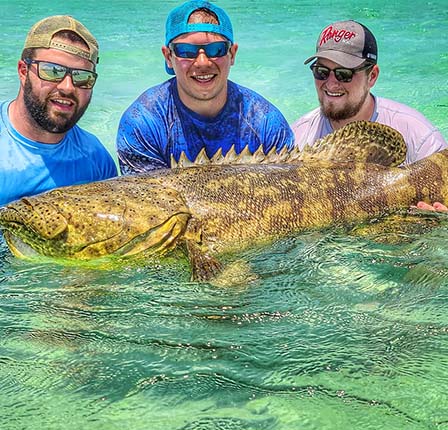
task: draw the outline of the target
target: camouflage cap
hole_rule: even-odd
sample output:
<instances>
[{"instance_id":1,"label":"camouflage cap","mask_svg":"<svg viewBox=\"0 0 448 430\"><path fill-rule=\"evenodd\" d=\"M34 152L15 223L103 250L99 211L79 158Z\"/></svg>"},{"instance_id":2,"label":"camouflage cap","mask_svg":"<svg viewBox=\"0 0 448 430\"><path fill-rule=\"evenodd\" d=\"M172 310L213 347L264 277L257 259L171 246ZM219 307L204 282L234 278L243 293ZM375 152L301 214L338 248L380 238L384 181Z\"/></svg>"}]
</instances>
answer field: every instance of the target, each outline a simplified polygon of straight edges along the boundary
<instances>
[{"instance_id":1,"label":"camouflage cap","mask_svg":"<svg viewBox=\"0 0 448 430\"><path fill-rule=\"evenodd\" d=\"M33 48L52 48L64 51L70 53L88 60L94 64L98 64L98 44L96 40L86 27L72 17L67 15L57 15L45 18L33 25L28 34L24 45L24 49ZM71 31L75 33L85 41L88 46L89 52L74 45L53 40L53 36L60 31Z\"/></svg>"}]
</instances>

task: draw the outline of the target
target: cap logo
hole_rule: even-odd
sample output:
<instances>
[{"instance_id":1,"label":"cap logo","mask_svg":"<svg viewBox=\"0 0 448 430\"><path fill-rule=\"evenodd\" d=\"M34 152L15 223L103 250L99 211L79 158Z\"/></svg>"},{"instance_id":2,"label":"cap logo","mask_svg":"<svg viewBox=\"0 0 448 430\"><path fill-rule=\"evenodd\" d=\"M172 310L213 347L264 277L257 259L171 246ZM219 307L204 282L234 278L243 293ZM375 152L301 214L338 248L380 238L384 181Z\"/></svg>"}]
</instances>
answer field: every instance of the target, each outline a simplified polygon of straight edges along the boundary
<instances>
[{"instance_id":1,"label":"cap logo","mask_svg":"<svg viewBox=\"0 0 448 430\"><path fill-rule=\"evenodd\" d=\"M355 32L343 29L339 30L334 28L330 25L330 26L323 30L319 42L319 47L326 43L333 38L333 41L338 43L342 40L347 41L351 39L357 35Z\"/></svg>"}]
</instances>

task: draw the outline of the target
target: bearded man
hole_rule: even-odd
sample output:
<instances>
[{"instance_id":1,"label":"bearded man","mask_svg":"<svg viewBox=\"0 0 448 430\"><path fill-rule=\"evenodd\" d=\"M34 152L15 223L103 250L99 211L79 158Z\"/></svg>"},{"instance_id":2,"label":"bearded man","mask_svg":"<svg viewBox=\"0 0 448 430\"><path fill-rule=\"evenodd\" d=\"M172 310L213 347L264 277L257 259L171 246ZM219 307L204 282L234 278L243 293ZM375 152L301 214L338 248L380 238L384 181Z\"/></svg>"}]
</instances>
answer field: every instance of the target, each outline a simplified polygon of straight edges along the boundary
<instances>
[{"instance_id":1,"label":"bearded man","mask_svg":"<svg viewBox=\"0 0 448 430\"><path fill-rule=\"evenodd\" d=\"M0 206L20 198L40 193L56 187L71 185L110 178L117 175L117 169L112 157L97 137L76 125L89 105L97 75L95 70L98 59L98 43L91 33L80 22L69 16L50 16L36 23L28 33L18 65L18 74L20 82L19 92L16 99L0 103Z\"/></svg>"},{"instance_id":2,"label":"bearded man","mask_svg":"<svg viewBox=\"0 0 448 430\"><path fill-rule=\"evenodd\" d=\"M370 92L379 77L379 67L377 63L377 42L371 31L361 23L351 20L332 23L323 29L317 41L315 54L306 60L305 64L312 62L310 68L313 75L320 107L299 118L292 126L295 137L295 145L302 149L305 145L312 145L321 138L353 121L362 120L382 123L399 131L403 136L407 146L406 163L412 163L448 147L447 143L440 132L424 115L412 108L396 101L375 96Z\"/></svg>"}]
</instances>

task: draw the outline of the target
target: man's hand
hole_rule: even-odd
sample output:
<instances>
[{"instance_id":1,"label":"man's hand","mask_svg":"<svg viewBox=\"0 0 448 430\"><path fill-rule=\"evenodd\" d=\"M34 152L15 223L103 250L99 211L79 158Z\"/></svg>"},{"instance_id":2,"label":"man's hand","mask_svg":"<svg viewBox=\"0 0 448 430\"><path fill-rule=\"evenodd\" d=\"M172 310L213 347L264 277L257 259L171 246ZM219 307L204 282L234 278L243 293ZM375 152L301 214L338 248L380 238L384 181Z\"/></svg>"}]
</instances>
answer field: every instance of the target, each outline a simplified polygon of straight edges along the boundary
<instances>
[{"instance_id":1,"label":"man's hand","mask_svg":"<svg viewBox=\"0 0 448 430\"><path fill-rule=\"evenodd\" d=\"M421 201L417 203L416 207L419 209L432 211L443 212L448 212L448 207L439 202L436 202L431 205Z\"/></svg>"}]
</instances>

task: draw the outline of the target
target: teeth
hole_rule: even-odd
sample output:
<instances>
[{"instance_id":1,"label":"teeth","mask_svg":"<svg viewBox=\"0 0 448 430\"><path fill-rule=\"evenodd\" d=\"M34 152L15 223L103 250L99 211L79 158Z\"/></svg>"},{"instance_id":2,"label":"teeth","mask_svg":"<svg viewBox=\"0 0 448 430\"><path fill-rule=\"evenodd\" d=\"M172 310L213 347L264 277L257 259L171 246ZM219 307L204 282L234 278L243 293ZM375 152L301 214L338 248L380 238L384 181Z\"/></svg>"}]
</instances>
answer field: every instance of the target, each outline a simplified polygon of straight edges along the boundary
<instances>
[{"instance_id":1,"label":"teeth","mask_svg":"<svg viewBox=\"0 0 448 430\"><path fill-rule=\"evenodd\" d=\"M331 96L338 97L343 95L343 93L338 93L334 92L326 91L327 95Z\"/></svg>"},{"instance_id":2,"label":"teeth","mask_svg":"<svg viewBox=\"0 0 448 430\"><path fill-rule=\"evenodd\" d=\"M214 75L212 74L208 74L210 75L202 75L194 76L195 79L200 80L208 80L212 79Z\"/></svg>"},{"instance_id":3,"label":"teeth","mask_svg":"<svg viewBox=\"0 0 448 430\"><path fill-rule=\"evenodd\" d=\"M60 104L66 105L68 106L72 104L72 102L65 100L59 99L55 99L54 101Z\"/></svg>"}]
</instances>

